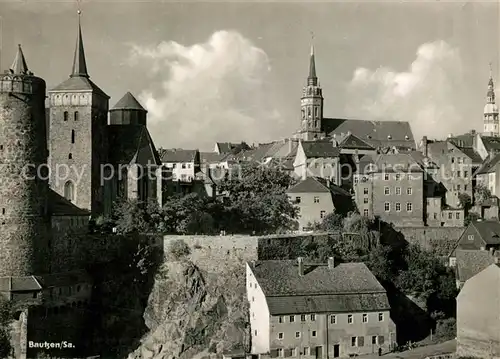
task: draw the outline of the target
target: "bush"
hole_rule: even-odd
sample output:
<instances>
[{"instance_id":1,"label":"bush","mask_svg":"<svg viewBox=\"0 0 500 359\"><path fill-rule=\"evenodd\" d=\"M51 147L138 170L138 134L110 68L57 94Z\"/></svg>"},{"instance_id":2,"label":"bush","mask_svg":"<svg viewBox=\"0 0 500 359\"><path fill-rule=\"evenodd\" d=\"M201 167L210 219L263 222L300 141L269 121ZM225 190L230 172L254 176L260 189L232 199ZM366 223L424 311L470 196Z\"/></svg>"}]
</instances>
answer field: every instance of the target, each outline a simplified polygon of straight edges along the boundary
<instances>
[{"instance_id":1,"label":"bush","mask_svg":"<svg viewBox=\"0 0 500 359\"><path fill-rule=\"evenodd\" d=\"M191 254L191 251L188 245L182 240L177 240L173 242L172 242L169 249L170 253L174 259L179 260Z\"/></svg>"}]
</instances>

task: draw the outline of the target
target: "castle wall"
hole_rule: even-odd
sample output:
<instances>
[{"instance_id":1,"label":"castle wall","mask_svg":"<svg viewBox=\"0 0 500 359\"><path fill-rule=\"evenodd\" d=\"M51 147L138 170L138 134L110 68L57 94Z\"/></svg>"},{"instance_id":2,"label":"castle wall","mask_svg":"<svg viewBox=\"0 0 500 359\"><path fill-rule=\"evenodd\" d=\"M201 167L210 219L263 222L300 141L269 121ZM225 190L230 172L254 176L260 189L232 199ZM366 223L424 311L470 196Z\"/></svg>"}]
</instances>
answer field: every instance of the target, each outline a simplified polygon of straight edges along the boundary
<instances>
[{"instance_id":1,"label":"castle wall","mask_svg":"<svg viewBox=\"0 0 500 359\"><path fill-rule=\"evenodd\" d=\"M458 240L465 228L461 227L404 227L400 228L396 227L395 229L403 234L407 242L420 245L423 248L429 250L436 250L441 255L448 255L454 245Z\"/></svg>"},{"instance_id":2,"label":"castle wall","mask_svg":"<svg viewBox=\"0 0 500 359\"><path fill-rule=\"evenodd\" d=\"M22 276L45 272L47 268L47 249L50 236L50 221L47 213L48 203L48 182L43 177L47 175L47 168L41 165L46 163L47 153L45 130L45 82L41 79L32 76L2 75L0 79L0 118L2 129L0 135L0 276Z\"/></svg>"}]
</instances>

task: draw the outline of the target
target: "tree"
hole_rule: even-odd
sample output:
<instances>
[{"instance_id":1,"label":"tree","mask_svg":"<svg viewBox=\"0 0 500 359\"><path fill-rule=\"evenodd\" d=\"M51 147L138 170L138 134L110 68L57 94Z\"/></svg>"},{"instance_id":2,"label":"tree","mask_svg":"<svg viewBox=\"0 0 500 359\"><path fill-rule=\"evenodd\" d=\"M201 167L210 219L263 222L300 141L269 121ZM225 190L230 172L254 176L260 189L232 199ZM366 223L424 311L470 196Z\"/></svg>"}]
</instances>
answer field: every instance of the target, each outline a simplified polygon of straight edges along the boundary
<instances>
[{"instance_id":1,"label":"tree","mask_svg":"<svg viewBox=\"0 0 500 359\"><path fill-rule=\"evenodd\" d=\"M328 213L323 219L322 222L316 225L315 229L323 231L338 231L342 229L343 227L343 220L344 220L343 216L337 213L333 212L330 212L332 213Z\"/></svg>"},{"instance_id":2,"label":"tree","mask_svg":"<svg viewBox=\"0 0 500 359\"><path fill-rule=\"evenodd\" d=\"M468 213L464 220L464 225L467 226L472 222L476 221L481 218L479 214L472 212L470 213Z\"/></svg>"},{"instance_id":3,"label":"tree","mask_svg":"<svg viewBox=\"0 0 500 359\"><path fill-rule=\"evenodd\" d=\"M12 307L11 302L0 298L0 358L6 358L10 356L12 349L10 342L10 324L12 320Z\"/></svg>"},{"instance_id":4,"label":"tree","mask_svg":"<svg viewBox=\"0 0 500 359\"><path fill-rule=\"evenodd\" d=\"M472 200L470 196L466 193L459 193L458 195L459 205L465 210L465 214L467 214L470 209L472 204Z\"/></svg>"},{"instance_id":5,"label":"tree","mask_svg":"<svg viewBox=\"0 0 500 359\"><path fill-rule=\"evenodd\" d=\"M474 191L474 203L478 204L482 204L483 203L492 197L491 191L486 187L482 185L477 185Z\"/></svg>"}]
</instances>

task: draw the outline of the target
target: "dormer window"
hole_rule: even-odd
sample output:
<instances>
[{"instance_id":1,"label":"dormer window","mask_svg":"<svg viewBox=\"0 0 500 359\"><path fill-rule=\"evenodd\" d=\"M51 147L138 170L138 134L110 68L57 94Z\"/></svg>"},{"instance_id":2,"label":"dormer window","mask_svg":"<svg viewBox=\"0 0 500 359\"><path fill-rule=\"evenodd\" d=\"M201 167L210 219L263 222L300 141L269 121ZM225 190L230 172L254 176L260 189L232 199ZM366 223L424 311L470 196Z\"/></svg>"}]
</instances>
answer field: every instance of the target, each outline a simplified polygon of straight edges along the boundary
<instances>
[{"instance_id":1,"label":"dormer window","mask_svg":"<svg viewBox=\"0 0 500 359\"><path fill-rule=\"evenodd\" d=\"M407 134L405 137L405 140L409 140L409 136Z\"/></svg>"},{"instance_id":2,"label":"dormer window","mask_svg":"<svg viewBox=\"0 0 500 359\"><path fill-rule=\"evenodd\" d=\"M393 136L389 135L388 134L387 139L391 140L389 139L392 139L392 137Z\"/></svg>"}]
</instances>

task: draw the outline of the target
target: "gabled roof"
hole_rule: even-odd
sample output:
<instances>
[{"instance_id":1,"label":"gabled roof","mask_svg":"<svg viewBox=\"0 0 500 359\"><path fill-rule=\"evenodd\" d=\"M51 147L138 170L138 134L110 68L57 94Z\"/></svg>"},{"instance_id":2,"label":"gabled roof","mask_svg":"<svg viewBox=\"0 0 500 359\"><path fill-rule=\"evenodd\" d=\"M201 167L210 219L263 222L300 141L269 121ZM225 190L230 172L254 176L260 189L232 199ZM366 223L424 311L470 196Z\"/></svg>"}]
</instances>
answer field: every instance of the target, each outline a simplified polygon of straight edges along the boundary
<instances>
[{"instance_id":1,"label":"gabled roof","mask_svg":"<svg viewBox=\"0 0 500 359\"><path fill-rule=\"evenodd\" d=\"M135 110L140 111L147 112L134 96L129 92L127 92L115 105L111 110L111 111L116 110Z\"/></svg>"},{"instance_id":2,"label":"gabled roof","mask_svg":"<svg viewBox=\"0 0 500 359\"><path fill-rule=\"evenodd\" d=\"M477 135L474 133L468 133L462 135L454 136L448 139L448 141L452 142L454 145L462 149L463 148L473 148L474 137Z\"/></svg>"},{"instance_id":3,"label":"gabled roof","mask_svg":"<svg viewBox=\"0 0 500 359\"><path fill-rule=\"evenodd\" d=\"M487 151L497 150L500 151L500 137L485 136L481 136L481 139L486 150Z\"/></svg>"},{"instance_id":4,"label":"gabled roof","mask_svg":"<svg viewBox=\"0 0 500 359\"><path fill-rule=\"evenodd\" d=\"M34 291L38 291L42 289L41 285L36 277L32 275L33 276L19 277L0 277L0 292L6 292L10 291L13 292Z\"/></svg>"},{"instance_id":5,"label":"gabled roof","mask_svg":"<svg viewBox=\"0 0 500 359\"><path fill-rule=\"evenodd\" d=\"M152 139L146 126L142 125L108 125L109 144L110 148L109 159L112 164L140 164L144 165L151 164L160 165L161 161L160 157L155 147Z\"/></svg>"},{"instance_id":6,"label":"gabled roof","mask_svg":"<svg viewBox=\"0 0 500 359\"><path fill-rule=\"evenodd\" d=\"M89 216L90 212L85 210L78 207L68 200L57 193L51 189L49 189L49 210L52 216Z\"/></svg>"},{"instance_id":7,"label":"gabled roof","mask_svg":"<svg viewBox=\"0 0 500 359\"><path fill-rule=\"evenodd\" d=\"M486 220L488 221L474 221L469 225L475 227L477 231L486 244L493 245L500 245L500 221Z\"/></svg>"},{"instance_id":8,"label":"gabled roof","mask_svg":"<svg viewBox=\"0 0 500 359\"><path fill-rule=\"evenodd\" d=\"M375 150L375 148L365 141L361 139L355 135L349 133L342 138L339 139L340 143L339 142L339 147L347 149L356 149L371 150Z\"/></svg>"},{"instance_id":9,"label":"gabled roof","mask_svg":"<svg viewBox=\"0 0 500 359\"><path fill-rule=\"evenodd\" d=\"M328 193L330 192L329 188L313 177L309 177L301 181L292 187L286 192L290 193Z\"/></svg>"},{"instance_id":10,"label":"gabled roof","mask_svg":"<svg viewBox=\"0 0 500 359\"><path fill-rule=\"evenodd\" d=\"M19 43L17 52L14 60L12 65L11 65L10 69L13 74L16 74L29 75L29 71L23 52L20 44Z\"/></svg>"},{"instance_id":11,"label":"gabled roof","mask_svg":"<svg viewBox=\"0 0 500 359\"><path fill-rule=\"evenodd\" d=\"M437 164L427 157L423 155L423 153L419 151L411 151L407 153L407 154L411 156L415 161L423 167L429 169L439 169L439 167Z\"/></svg>"},{"instance_id":12,"label":"gabled roof","mask_svg":"<svg viewBox=\"0 0 500 359\"><path fill-rule=\"evenodd\" d=\"M475 173L475 175L491 173L495 172L500 162L500 154L497 154L492 157L488 156L483 163L478 169Z\"/></svg>"},{"instance_id":13,"label":"gabled roof","mask_svg":"<svg viewBox=\"0 0 500 359\"><path fill-rule=\"evenodd\" d=\"M493 255L487 250L472 250L456 249L456 269L457 281L464 282L472 277L487 267L495 262L495 255Z\"/></svg>"},{"instance_id":14,"label":"gabled roof","mask_svg":"<svg viewBox=\"0 0 500 359\"><path fill-rule=\"evenodd\" d=\"M224 153L218 154L220 153L214 152L200 152L200 162L203 164L218 163L222 161L227 157L228 157L228 154Z\"/></svg>"},{"instance_id":15,"label":"gabled roof","mask_svg":"<svg viewBox=\"0 0 500 359\"><path fill-rule=\"evenodd\" d=\"M471 159L473 164L475 164L479 165L482 163L482 159L480 155L474 149L470 148L460 148L460 149L465 155Z\"/></svg>"},{"instance_id":16,"label":"gabled roof","mask_svg":"<svg viewBox=\"0 0 500 359\"><path fill-rule=\"evenodd\" d=\"M305 156L308 158L329 158L338 157L340 152L339 148L334 146L333 142L327 141L301 141L301 145L304 151Z\"/></svg>"},{"instance_id":17,"label":"gabled roof","mask_svg":"<svg viewBox=\"0 0 500 359\"><path fill-rule=\"evenodd\" d=\"M322 122L323 130L327 133L329 137L333 137L333 134L340 135L350 133L367 142L373 147L394 146L399 146L415 148L415 143L412 131L409 123L400 121L370 121L346 119L325 118Z\"/></svg>"},{"instance_id":18,"label":"gabled roof","mask_svg":"<svg viewBox=\"0 0 500 359\"><path fill-rule=\"evenodd\" d=\"M166 149L161 159L162 163L174 163L193 162L195 161L198 150L175 149Z\"/></svg>"},{"instance_id":19,"label":"gabled roof","mask_svg":"<svg viewBox=\"0 0 500 359\"><path fill-rule=\"evenodd\" d=\"M409 172L424 172L420 165L410 154L406 153L390 153L388 154L380 154L374 157L375 169L376 172L388 171Z\"/></svg>"}]
</instances>

